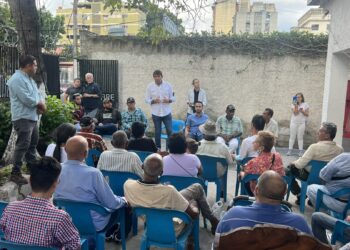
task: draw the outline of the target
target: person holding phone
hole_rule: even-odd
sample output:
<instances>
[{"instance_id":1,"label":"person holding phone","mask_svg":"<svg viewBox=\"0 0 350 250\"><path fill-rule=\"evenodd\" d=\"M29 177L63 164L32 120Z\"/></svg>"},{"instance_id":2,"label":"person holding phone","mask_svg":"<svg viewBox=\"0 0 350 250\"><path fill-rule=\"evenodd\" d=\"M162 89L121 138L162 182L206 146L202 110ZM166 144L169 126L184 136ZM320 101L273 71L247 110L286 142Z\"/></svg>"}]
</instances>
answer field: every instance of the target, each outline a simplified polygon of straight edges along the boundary
<instances>
[{"instance_id":1,"label":"person holding phone","mask_svg":"<svg viewBox=\"0 0 350 250\"><path fill-rule=\"evenodd\" d=\"M303 138L305 130L306 122L309 115L309 106L305 101L304 97L302 93L297 93L293 98L293 102L291 106L292 115L290 125L290 130L289 149L287 153L287 155L291 155L296 136L298 139L299 156L302 156L303 152Z\"/></svg>"}]
</instances>

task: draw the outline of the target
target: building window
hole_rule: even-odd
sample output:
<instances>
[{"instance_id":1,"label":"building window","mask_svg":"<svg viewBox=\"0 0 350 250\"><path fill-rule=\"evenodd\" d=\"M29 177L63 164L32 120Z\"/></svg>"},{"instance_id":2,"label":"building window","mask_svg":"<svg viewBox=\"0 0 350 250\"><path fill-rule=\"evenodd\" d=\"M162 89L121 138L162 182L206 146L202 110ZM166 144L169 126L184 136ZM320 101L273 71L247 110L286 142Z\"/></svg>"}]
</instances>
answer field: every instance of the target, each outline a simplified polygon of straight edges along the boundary
<instances>
[{"instance_id":1,"label":"building window","mask_svg":"<svg viewBox=\"0 0 350 250\"><path fill-rule=\"evenodd\" d=\"M311 25L311 30L317 31L318 29L319 31L319 25L318 24L315 24Z\"/></svg>"}]
</instances>

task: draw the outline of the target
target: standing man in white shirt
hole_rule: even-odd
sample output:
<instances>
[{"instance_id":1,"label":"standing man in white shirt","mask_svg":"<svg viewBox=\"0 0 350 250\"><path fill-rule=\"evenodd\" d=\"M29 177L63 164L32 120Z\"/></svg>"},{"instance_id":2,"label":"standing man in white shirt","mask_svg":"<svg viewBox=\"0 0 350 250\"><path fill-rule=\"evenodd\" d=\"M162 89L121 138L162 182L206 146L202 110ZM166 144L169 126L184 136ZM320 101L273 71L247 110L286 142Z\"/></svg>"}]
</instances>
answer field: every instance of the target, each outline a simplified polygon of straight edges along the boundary
<instances>
[{"instance_id":1,"label":"standing man in white shirt","mask_svg":"<svg viewBox=\"0 0 350 250\"><path fill-rule=\"evenodd\" d=\"M162 123L164 123L168 137L172 134L172 124L171 103L175 101L174 93L171 84L163 80L163 76L161 70L155 70L153 73L154 82L150 83L147 88L146 93L146 103L151 104L152 119L154 124L155 130L155 141L157 148L161 149L161 138L160 140L161 132L161 127Z\"/></svg>"},{"instance_id":2,"label":"standing man in white shirt","mask_svg":"<svg viewBox=\"0 0 350 250\"><path fill-rule=\"evenodd\" d=\"M274 134L274 135L277 140L278 136L278 122L273 119L272 119L274 112L271 108L266 108L263 113L263 118L264 116L265 122L264 131L268 131Z\"/></svg>"}]
</instances>

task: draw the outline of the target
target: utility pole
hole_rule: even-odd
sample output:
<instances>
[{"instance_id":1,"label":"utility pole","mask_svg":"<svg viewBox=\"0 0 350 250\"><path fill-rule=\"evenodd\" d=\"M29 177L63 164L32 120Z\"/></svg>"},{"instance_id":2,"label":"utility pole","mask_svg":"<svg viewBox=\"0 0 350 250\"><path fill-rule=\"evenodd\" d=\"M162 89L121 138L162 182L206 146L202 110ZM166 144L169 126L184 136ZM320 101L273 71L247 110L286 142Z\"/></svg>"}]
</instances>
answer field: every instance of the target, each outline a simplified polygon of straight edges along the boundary
<instances>
[{"instance_id":1,"label":"utility pole","mask_svg":"<svg viewBox=\"0 0 350 250\"><path fill-rule=\"evenodd\" d=\"M77 48L78 44L77 37L77 28L78 30L77 23L77 18L78 0L74 0L73 3L73 14L72 12L73 18L73 46L74 44L73 51L73 55L75 59L77 56Z\"/></svg>"}]
</instances>

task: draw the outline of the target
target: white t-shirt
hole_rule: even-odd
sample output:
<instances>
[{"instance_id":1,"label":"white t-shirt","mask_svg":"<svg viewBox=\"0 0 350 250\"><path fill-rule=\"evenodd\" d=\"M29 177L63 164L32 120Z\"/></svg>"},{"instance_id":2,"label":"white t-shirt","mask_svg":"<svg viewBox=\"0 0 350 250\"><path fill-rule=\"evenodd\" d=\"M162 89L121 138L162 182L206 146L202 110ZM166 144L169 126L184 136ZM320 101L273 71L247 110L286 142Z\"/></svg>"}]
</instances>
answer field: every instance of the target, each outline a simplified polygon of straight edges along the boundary
<instances>
[{"instance_id":1,"label":"white t-shirt","mask_svg":"<svg viewBox=\"0 0 350 250\"><path fill-rule=\"evenodd\" d=\"M46 148L45 156L49 156L53 157L54 149L55 151L56 144L52 143L53 144L48 145L47 150ZM64 147L61 147L61 160L60 162L62 163L66 161L67 159L67 155L65 150Z\"/></svg>"},{"instance_id":2,"label":"white t-shirt","mask_svg":"<svg viewBox=\"0 0 350 250\"><path fill-rule=\"evenodd\" d=\"M297 124L301 124L306 122L307 118L305 115L300 112L296 115L295 115L293 111L291 119L291 123ZM303 109L304 111L309 110L309 105L306 103L300 103L298 106L298 110L299 110ZM291 106L292 112L294 109L294 104L292 104Z\"/></svg>"},{"instance_id":3,"label":"white t-shirt","mask_svg":"<svg viewBox=\"0 0 350 250\"><path fill-rule=\"evenodd\" d=\"M240 158L252 157L256 157L258 156L258 152L253 150L253 142L256 140L257 136L258 135L252 135L243 140L242 143L240 150Z\"/></svg>"}]
</instances>

